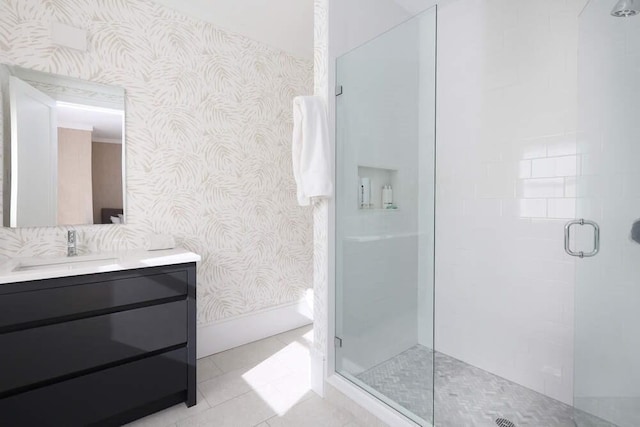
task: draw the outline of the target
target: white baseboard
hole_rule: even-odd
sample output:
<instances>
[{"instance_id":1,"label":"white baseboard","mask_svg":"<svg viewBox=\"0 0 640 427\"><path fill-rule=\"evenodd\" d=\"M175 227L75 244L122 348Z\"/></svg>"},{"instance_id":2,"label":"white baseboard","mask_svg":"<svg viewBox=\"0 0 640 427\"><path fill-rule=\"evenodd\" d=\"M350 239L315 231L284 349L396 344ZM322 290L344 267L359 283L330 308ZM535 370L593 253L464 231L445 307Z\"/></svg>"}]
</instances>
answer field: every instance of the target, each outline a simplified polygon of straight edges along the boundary
<instances>
[{"instance_id":1,"label":"white baseboard","mask_svg":"<svg viewBox=\"0 0 640 427\"><path fill-rule=\"evenodd\" d=\"M242 345L278 334L293 329L307 325L313 322L313 312L306 299L300 301L282 305L203 326L197 329L197 358L201 358Z\"/></svg>"},{"instance_id":2,"label":"white baseboard","mask_svg":"<svg viewBox=\"0 0 640 427\"><path fill-rule=\"evenodd\" d=\"M359 419L364 419L369 414L388 426L399 427L418 427L419 425L415 423L373 396L357 386L354 383L343 378L337 374L335 374L327 378L327 389L328 400L333 403L343 407L351 412ZM332 387L339 392L338 396L329 389ZM378 423L370 422L364 425L379 425ZM425 423L424 426L431 427L431 424Z\"/></svg>"}]
</instances>

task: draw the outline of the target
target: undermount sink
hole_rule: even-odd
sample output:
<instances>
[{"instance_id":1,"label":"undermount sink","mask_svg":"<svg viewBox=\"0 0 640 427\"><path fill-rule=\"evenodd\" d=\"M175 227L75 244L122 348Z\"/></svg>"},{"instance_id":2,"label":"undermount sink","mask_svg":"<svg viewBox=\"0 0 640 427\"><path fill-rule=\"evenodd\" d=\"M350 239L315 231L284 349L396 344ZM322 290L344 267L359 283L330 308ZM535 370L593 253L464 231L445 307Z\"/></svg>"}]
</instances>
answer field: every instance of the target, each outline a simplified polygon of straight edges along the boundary
<instances>
[{"instance_id":1,"label":"undermount sink","mask_svg":"<svg viewBox=\"0 0 640 427\"><path fill-rule=\"evenodd\" d=\"M51 259L47 259L24 261L19 262L13 269L12 272L26 271L60 269L70 269L108 265L116 263L118 259L111 257L95 257L88 256L84 257L80 257Z\"/></svg>"}]
</instances>

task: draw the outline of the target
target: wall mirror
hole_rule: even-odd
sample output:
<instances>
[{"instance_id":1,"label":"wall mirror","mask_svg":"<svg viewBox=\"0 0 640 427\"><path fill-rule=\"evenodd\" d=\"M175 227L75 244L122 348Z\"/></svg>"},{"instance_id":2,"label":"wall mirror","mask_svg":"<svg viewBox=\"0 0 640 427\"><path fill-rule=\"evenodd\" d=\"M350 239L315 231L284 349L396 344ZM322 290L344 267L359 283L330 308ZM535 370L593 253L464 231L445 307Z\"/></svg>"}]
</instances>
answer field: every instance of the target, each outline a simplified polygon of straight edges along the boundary
<instances>
[{"instance_id":1,"label":"wall mirror","mask_svg":"<svg viewBox=\"0 0 640 427\"><path fill-rule=\"evenodd\" d=\"M2 115L3 175L3 223L5 227L26 227L125 223L124 202L125 187L124 164L125 92L122 88L0 64L0 90Z\"/></svg>"}]
</instances>

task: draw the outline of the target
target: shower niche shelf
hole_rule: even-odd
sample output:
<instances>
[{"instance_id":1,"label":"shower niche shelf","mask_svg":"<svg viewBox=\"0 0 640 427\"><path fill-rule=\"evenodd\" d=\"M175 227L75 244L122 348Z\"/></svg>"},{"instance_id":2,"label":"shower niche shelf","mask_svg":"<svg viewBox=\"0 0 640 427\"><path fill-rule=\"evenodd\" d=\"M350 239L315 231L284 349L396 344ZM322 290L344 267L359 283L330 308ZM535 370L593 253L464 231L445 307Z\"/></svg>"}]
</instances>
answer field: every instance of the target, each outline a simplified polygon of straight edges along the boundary
<instances>
[{"instance_id":1,"label":"shower niche shelf","mask_svg":"<svg viewBox=\"0 0 640 427\"><path fill-rule=\"evenodd\" d=\"M360 206L360 192L357 193L356 205L359 211L372 213L397 212L401 207L398 202L399 187L398 180L398 171L397 169L358 165L358 190L360 187L362 178L370 178L370 207L364 208ZM396 209L387 209L383 207L382 198L382 187L386 185L391 185L393 193L393 205L399 207Z\"/></svg>"}]
</instances>

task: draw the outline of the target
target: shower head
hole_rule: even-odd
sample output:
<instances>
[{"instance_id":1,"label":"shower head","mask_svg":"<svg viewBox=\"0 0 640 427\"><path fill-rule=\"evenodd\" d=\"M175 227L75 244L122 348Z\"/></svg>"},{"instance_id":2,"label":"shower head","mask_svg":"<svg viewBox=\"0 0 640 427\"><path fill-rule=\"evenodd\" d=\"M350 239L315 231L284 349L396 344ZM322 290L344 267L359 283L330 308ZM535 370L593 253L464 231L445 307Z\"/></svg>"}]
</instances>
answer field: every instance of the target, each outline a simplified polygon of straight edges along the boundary
<instances>
[{"instance_id":1,"label":"shower head","mask_svg":"<svg viewBox=\"0 0 640 427\"><path fill-rule=\"evenodd\" d=\"M615 17L629 17L637 15L640 13L640 0L619 0L611 11L611 15Z\"/></svg>"}]
</instances>

